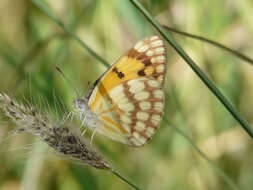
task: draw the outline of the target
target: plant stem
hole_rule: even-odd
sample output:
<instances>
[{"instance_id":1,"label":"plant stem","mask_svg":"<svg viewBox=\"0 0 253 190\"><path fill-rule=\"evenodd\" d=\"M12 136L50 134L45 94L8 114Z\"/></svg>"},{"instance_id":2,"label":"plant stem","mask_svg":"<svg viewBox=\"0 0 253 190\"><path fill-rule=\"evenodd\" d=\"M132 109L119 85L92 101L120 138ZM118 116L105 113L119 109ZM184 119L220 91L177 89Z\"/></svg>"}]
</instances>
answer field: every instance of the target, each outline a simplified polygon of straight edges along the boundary
<instances>
[{"instance_id":1,"label":"plant stem","mask_svg":"<svg viewBox=\"0 0 253 190\"><path fill-rule=\"evenodd\" d=\"M234 55L252 65L253 65L253 60L244 54L243 54L240 52L217 42L204 37L193 34L178 30L168 26L162 25L165 29L175 33L181 35L191 38L199 40L205 42L222 49Z\"/></svg>"},{"instance_id":2,"label":"plant stem","mask_svg":"<svg viewBox=\"0 0 253 190\"><path fill-rule=\"evenodd\" d=\"M174 126L173 124L171 125L167 119L168 118L165 118L165 122L169 125L172 126L173 129L185 139L186 139L199 155L209 163L216 171L224 181L226 181L229 186L234 190L240 190L240 188L225 174L223 170L218 167L215 163L206 156L204 152L203 153L194 142L180 129Z\"/></svg>"},{"instance_id":3,"label":"plant stem","mask_svg":"<svg viewBox=\"0 0 253 190\"><path fill-rule=\"evenodd\" d=\"M131 186L135 189L138 190L142 190L140 188L135 185L125 178L120 174L114 170L111 171L111 172L120 179L125 182Z\"/></svg>"},{"instance_id":4,"label":"plant stem","mask_svg":"<svg viewBox=\"0 0 253 190\"><path fill-rule=\"evenodd\" d=\"M54 15L51 12L48 8L49 7L46 7L44 3L43 3L39 0L31 0L32 4L33 3L49 17L62 28L67 33L73 38L81 44L84 48L90 54L100 61L104 66L108 67L110 66L107 61L106 61L94 51L85 43L67 27L65 26L63 22L62 22Z\"/></svg>"}]
</instances>

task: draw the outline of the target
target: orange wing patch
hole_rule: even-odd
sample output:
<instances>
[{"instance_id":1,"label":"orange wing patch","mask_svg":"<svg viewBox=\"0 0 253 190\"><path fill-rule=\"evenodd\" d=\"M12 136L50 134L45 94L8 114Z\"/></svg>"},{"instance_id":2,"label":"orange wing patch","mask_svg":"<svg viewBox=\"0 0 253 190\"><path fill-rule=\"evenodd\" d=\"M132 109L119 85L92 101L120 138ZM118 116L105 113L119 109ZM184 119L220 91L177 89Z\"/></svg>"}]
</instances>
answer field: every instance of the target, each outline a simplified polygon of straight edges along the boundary
<instances>
[{"instance_id":1,"label":"orange wing patch","mask_svg":"<svg viewBox=\"0 0 253 190\"><path fill-rule=\"evenodd\" d=\"M166 49L164 44L162 40L157 36L150 37L152 38L145 39L136 44L134 48L130 49L117 63L113 65L101 79L98 85L98 91L95 96L92 104L91 105L91 109L93 109L100 98L106 96L107 93L116 86L121 84L122 82L137 78L144 77L144 76L149 77L149 76L153 77L163 84L164 80L164 76L166 71Z\"/></svg>"}]
</instances>

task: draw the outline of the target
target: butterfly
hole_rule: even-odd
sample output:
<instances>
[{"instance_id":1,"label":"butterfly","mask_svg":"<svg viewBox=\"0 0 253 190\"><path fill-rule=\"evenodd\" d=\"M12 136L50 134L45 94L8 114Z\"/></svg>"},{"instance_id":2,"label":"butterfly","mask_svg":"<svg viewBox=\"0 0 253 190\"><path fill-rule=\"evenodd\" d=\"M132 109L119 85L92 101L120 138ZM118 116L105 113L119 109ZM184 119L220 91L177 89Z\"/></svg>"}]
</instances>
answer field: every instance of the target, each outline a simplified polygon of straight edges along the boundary
<instances>
[{"instance_id":1,"label":"butterfly","mask_svg":"<svg viewBox=\"0 0 253 190\"><path fill-rule=\"evenodd\" d=\"M76 109L81 116L82 124L112 139L113 140L121 142L131 146L138 147L144 145L153 137L160 125L163 115L165 100L163 87L166 73L166 48L162 39L158 36L152 36L138 42L133 48L129 50L98 79L87 92L86 96L82 98L77 98L74 102Z\"/></svg>"}]
</instances>

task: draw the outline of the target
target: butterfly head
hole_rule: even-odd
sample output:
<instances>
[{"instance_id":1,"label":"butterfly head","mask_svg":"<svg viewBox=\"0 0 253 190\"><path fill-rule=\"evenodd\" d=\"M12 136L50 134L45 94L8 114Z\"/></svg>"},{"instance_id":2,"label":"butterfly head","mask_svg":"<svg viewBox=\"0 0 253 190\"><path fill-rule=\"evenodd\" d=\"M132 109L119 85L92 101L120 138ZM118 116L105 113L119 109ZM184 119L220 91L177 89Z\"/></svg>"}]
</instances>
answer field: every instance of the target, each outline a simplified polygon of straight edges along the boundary
<instances>
[{"instance_id":1,"label":"butterfly head","mask_svg":"<svg viewBox=\"0 0 253 190\"><path fill-rule=\"evenodd\" d=\"M84 114L90 110L88 104L89 99L91 94L94 87L93 85L92 87L87 90L89 91L87 91L85 96L81 97L80 96L74 100L74 108L75 108L77 112Z\"/></svg>"},{"instance_id":2,"label":"butterfly head","mask_svg":"<svg viewBox=\"0 0 253 190\"><path fill-rule=\"evenodd\" d=\"M78 113L86 113L89 108L88 107L88 100L85 98L78 98L74 100L74 107Z\"/></svg>"},{"instance_id":3,"label":"butterfly head","mask_svg":"<svg viewBox=\"0 0 253 190\"><path fill-rule=\"evenodd\" d=\"M76 113L80 115L80 119L82 120L82 125L84 125L93 130L96 128L97 124L98 123L96 114L91 111L88 105L88 98L78 98L74 100L74 105Z\"/></svg>"}]
</instances>

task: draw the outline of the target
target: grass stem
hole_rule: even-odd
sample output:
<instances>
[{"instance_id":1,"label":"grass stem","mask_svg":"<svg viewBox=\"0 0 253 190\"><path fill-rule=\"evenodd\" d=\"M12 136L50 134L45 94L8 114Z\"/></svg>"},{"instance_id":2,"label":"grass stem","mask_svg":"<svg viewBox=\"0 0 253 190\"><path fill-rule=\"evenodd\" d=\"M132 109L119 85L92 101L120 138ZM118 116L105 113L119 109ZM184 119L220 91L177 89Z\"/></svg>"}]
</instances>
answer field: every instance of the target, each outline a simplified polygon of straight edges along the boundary
<instances>
[{"instance_id":1,"label":"grass stem","mask_svg":"<svg viewBox=\"0 0 253 190\"><path fill-rule=\"evenodd\" d=\"M249 57L242 53L238 51L226 46L222 44L212 40L205 37L204 37L197 35L193 34L178 30L168 26L162 25L165 29L174 33L181 35L198 40L209 44L215 46L228 52L234 55L248 63L253 66L253 60Z\"/></svg>"},{"instance_id":2,"label":"grass stem","mask_svg":"<svg viewBox=\"0 0 253 190\"><path fill-rule=\"evenodd\" d=\"M81 44L81 45L87 52L93 56L98 60L105 66L108 67L110 66L107 61L106 61L94 51L85 43L76 35L75 35L73 31L72 31L59 19L49 10L47 6L39 0L32 0L30 1L34 4L49 17L57 24L67 33L74 39Z\"/></svg>"}]
</instances>

